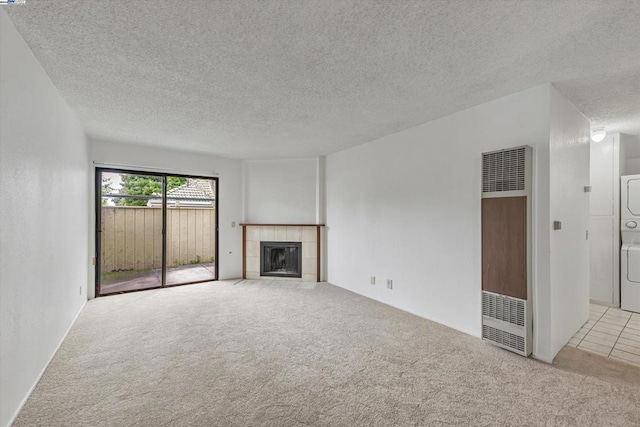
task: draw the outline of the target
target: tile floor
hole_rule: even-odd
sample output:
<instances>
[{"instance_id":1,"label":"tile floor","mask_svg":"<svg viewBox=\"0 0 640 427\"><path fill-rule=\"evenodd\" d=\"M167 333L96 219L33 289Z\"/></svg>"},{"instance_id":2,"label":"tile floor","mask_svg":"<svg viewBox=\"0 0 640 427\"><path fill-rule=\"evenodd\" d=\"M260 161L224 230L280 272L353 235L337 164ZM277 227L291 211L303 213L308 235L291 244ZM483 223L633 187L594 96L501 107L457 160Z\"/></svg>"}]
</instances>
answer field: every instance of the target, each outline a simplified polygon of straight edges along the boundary
<instances>
[{"instance_id":1,"label":"tile floor","mask_svg":"<svg viewBox=\"0 0 640 427\"><path fill-rule=\"evenodd\" d=\"M594 304L590 304L590 313L588 322L578 331L570 341L568 345L587 351L640 367L640 314L632 313L616 308Z\"/></svg>"}]
</instances>

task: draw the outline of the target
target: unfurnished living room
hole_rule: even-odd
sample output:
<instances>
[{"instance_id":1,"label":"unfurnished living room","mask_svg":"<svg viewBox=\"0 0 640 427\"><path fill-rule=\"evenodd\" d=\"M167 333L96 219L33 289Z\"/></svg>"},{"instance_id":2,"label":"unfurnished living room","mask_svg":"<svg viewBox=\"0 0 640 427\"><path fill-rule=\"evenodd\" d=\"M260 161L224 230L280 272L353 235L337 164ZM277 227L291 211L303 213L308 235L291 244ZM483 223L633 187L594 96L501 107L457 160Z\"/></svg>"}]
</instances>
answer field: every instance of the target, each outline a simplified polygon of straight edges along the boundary
<instances>
[{"instance_id":1,"label":"unfurnished living room","mask_svg":"<svg viewBox=\"0 0 640 427\"><path fill-rule=\"evenodd\" d=\"M0 0L0 426L440 426L640 426L640 3L636 0L220 0Z\"/></svg>"}]
</instances>

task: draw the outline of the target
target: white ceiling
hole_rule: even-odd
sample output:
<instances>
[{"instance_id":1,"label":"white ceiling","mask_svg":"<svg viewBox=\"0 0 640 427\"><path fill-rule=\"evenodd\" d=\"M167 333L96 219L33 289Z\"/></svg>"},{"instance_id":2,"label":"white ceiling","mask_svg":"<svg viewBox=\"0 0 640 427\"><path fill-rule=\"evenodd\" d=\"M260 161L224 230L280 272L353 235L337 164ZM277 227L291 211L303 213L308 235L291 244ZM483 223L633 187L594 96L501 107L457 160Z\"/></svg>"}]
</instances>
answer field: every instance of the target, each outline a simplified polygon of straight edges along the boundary
<instances>
[{"instance_id":1,"label":"white ceiling","mask_svg":"<svg viewBox=\"0 0 640 427\"><path fill-rule=\"evenodd\" d=\"M605 125L609 131L640 135L640 0L464 1L232 0L228 1L186 0L114 1L83 0L47 1L28 0L26 5L3 7L90 135L240 158L308 157L338 151L535 85L551 82L597 125Z\"/></svg>"}]
</instances>

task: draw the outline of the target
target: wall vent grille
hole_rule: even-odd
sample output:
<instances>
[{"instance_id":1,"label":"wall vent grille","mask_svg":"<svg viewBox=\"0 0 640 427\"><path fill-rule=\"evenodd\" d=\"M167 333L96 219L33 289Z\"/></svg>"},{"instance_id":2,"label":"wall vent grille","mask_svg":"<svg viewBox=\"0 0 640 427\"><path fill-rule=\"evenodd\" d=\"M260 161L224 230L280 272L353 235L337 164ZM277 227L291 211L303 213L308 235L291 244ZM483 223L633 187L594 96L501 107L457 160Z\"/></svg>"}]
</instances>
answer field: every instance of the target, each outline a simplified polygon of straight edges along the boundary
<instances>
[{"instance_id":1,"label":"wall vent grille","mask_svg":"<svg viewBox=\"0 0 640 427\"><path fill-rule=\"evenodd\" d=\"M482 301L482 309L483 315L489 317L516 325L521 326L525 326L525 301L495 294L483 292Z\"/></svg>"},{"instance_id":2,"label":"wall vent grille","mask_svg":"<svg viewBox=\"0 0 640 427\"><path fill-rule=\"evenodd\" d=\"M497 329L487 325L483 325L483 338L487 339L494 342L515 350L521 353L525 352L525 339L523 336L515 335L503 330Z\"/></svg>"},{"instance_id":3,"label":"wall vent grille","mask_svg":"<svg viewBox=\"0 0 640 427\"><path fill-rule=\"evenodd\" d=\"M493 152L483 154L483 193L493 192L516 191L520 191L525 190L525 182L526 172L525 167L526 147L517 148Z\"/></svg>"}]
</instances>

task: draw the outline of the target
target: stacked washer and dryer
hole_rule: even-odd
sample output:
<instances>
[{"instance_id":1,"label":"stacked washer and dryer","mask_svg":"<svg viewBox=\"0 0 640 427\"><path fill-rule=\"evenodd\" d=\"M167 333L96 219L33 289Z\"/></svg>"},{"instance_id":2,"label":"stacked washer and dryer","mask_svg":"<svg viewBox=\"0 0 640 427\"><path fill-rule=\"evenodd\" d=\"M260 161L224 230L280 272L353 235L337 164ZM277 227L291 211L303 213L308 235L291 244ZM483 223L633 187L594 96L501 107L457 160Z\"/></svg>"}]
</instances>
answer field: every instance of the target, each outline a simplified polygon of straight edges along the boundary
<instances>
[{"instance_id":1,"label":"stacked washer and dryer","mask_svg":"<svg viewBox=\"0 0 640 427\"><path fill-rule=\"evenodd\" d=\"M621 233L622 241L620 261L621 297L621 308L624 310L640 313L640 175L621 176L621 184L620 188L621 192Z\"/></svg>"}]
</instances>

